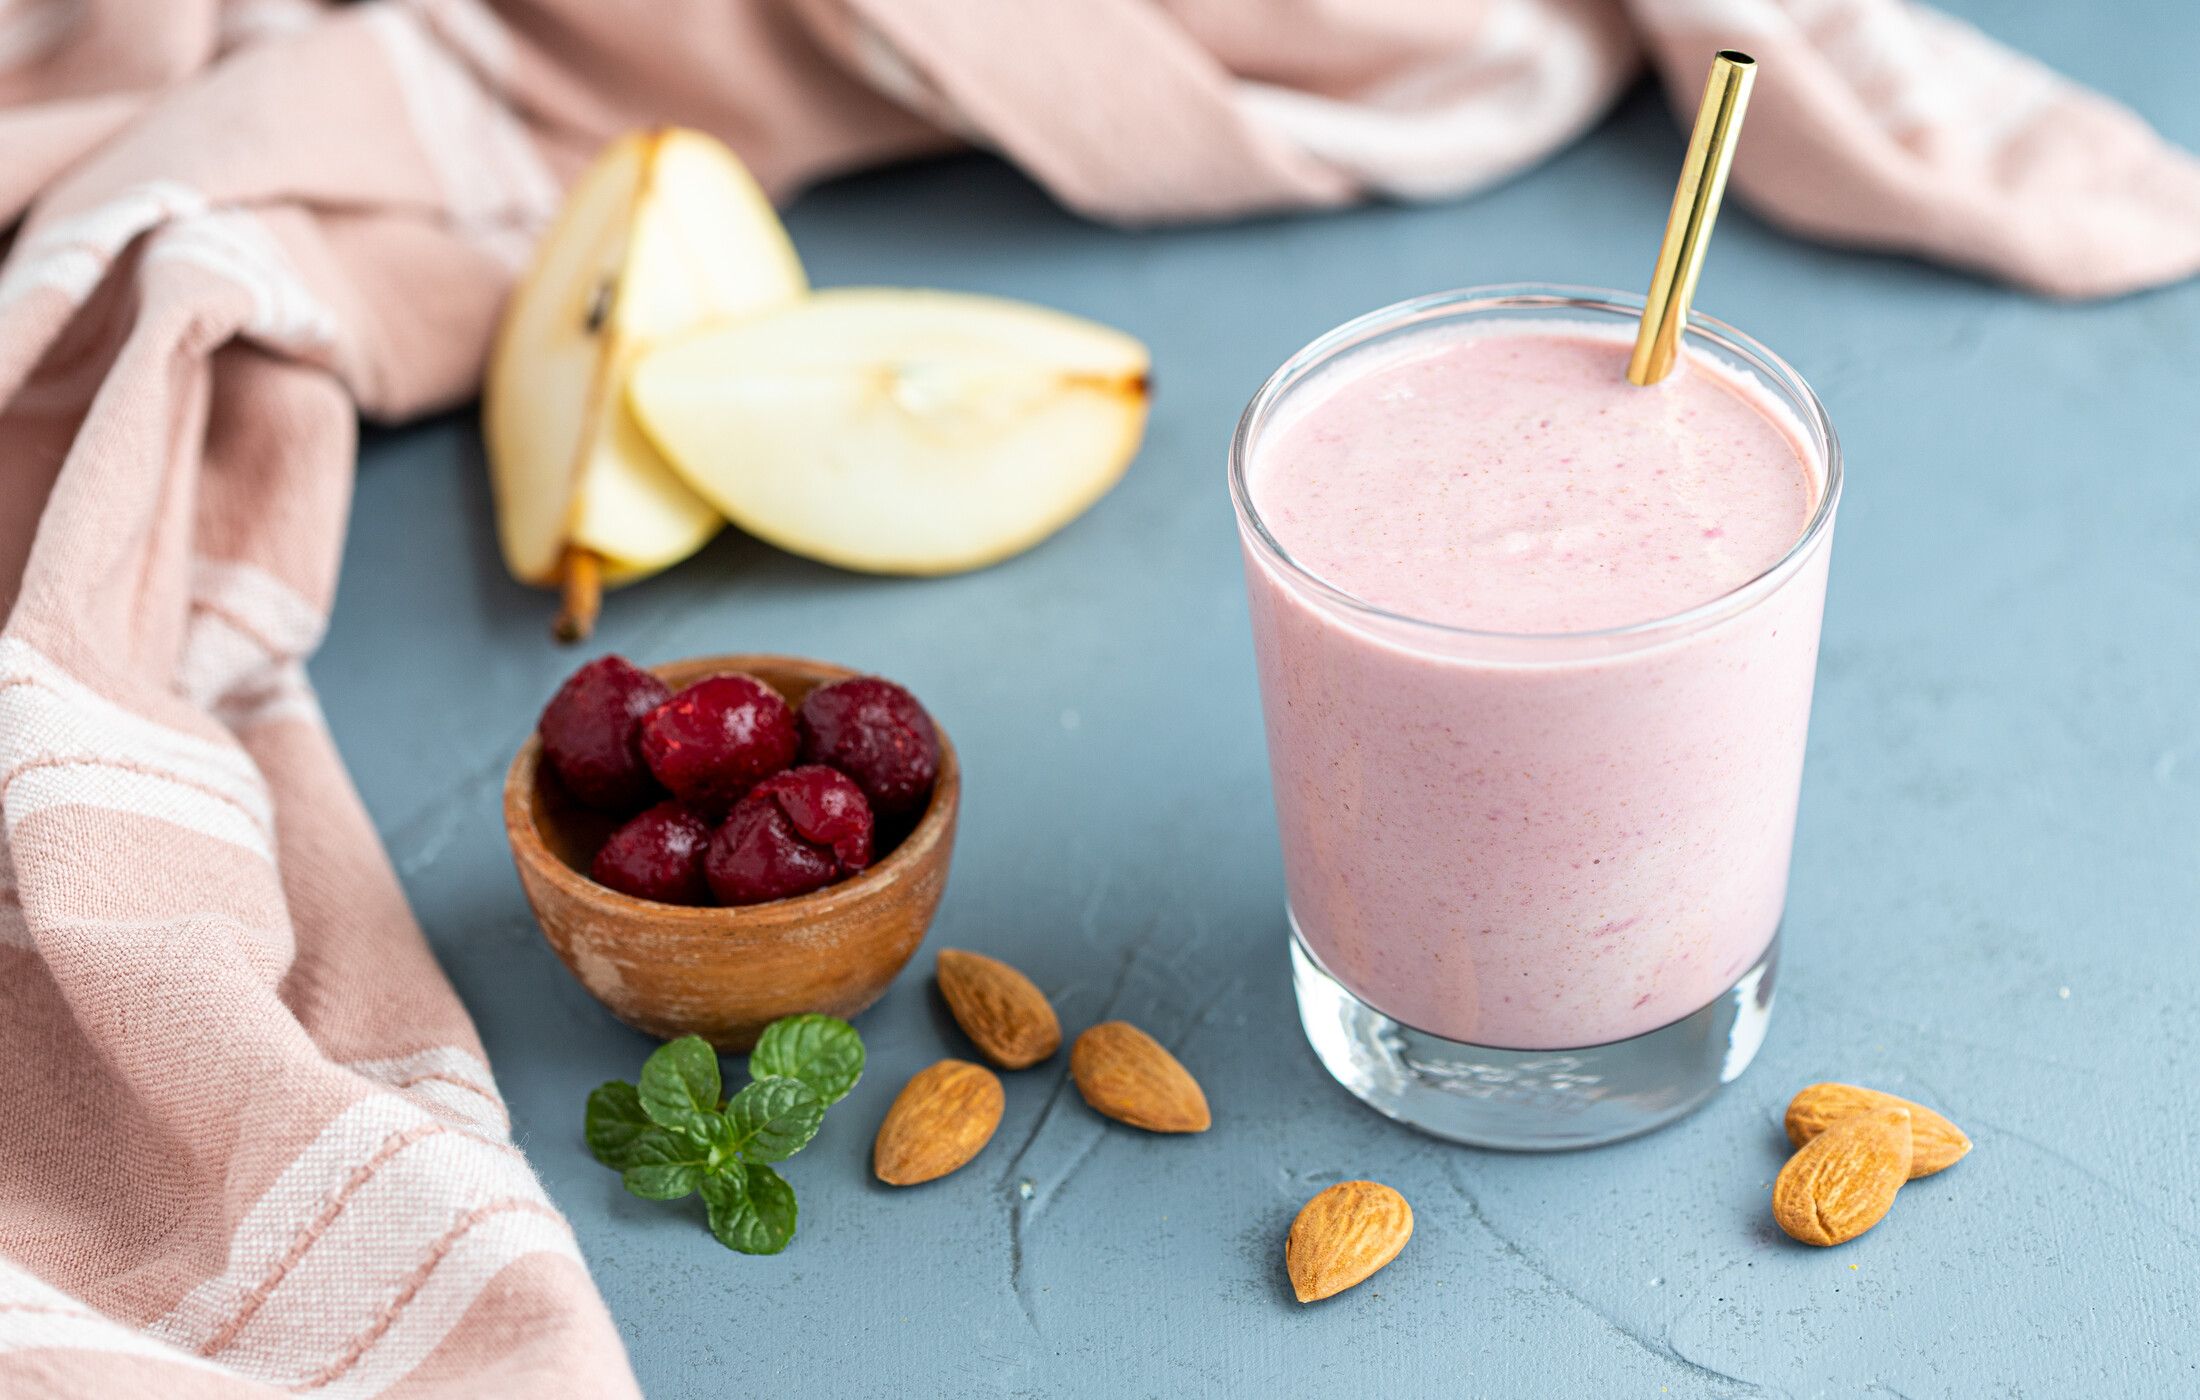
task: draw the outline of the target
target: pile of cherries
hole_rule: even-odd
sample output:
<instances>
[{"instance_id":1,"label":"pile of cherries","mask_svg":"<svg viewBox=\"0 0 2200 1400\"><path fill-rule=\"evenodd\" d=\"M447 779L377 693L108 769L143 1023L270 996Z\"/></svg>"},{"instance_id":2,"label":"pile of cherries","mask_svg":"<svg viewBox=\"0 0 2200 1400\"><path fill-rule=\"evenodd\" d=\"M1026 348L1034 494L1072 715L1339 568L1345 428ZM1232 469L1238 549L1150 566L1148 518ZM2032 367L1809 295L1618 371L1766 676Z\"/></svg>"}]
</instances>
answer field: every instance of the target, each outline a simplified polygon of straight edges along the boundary
<instances>
[{"instance_id":1,"label":"pile of cherries","mask_svg":"<svg viewBox=\"0 0 2200 1400\"><path fill-rule=\"evenodd\" d=\"M683 905L746 905L809 893L862 871L922 815L937 776L940 746L930 716L906 689L877 677L850 678L812 689L797 712L765 682L741 672L709 676L674 694L662 681L614 654L581 666L552 697L538 724L544 759L565 793L586 806L627 818L594 856L589 873L600 884L638 898Z\"/></svg>"}]
</instances>

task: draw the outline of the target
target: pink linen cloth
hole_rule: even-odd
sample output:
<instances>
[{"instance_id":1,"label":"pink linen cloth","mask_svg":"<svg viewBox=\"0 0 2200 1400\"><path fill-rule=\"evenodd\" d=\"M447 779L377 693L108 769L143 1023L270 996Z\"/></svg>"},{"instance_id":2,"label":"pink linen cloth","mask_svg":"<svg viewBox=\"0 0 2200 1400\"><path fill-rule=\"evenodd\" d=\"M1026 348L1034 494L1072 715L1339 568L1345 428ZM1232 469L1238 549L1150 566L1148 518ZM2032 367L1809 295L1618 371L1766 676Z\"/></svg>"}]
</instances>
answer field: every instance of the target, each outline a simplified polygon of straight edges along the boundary
<instances>
[{"instance_id":1,"label":"pink linen cloth","mask_svg":"<svg viewBox=\"0 0 2200 1400\"><path fill-rule=\"evenodd\" d=\"M567 1228L522 1158L471 1024L430 957L324 728L303 669L331 605L358 413L395 420L460 402L474 391L499 301L576 167L609 136L641 122L693 124L726 138L780 195L831 172L968 142L1001 150L1078 211L1134 222L1468 192L1534 162L1596 120L1648 52L1685 113L1714 47L1749 48L1764 64L1735 184L1764 215L1810 236L1932 255L2060 296L2101 296L2186 276L2200 266L2200 169L2129 114L1935 13L1887 0L662 0L645 7L592 0L0 0L0 227L18 220L0 280L0 1135L0 1392L13 1396L631 1396L628 1362Z\"/></svg>"}]
</instances>

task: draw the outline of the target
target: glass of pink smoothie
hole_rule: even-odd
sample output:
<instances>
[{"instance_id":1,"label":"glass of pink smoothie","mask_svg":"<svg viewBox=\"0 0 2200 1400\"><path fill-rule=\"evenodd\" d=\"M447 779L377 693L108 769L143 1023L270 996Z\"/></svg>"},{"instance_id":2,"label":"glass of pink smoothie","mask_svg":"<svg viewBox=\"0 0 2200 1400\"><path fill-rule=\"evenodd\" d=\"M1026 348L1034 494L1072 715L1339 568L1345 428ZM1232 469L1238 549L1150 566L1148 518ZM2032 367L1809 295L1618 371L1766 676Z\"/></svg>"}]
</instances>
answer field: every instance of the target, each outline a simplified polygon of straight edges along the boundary
<instances>
[{"instance_id":1,"label":"glass of pink smoothie","mask_svg":"<svg viewBox=\"0 0 2200 1400\"><path fill-rule=\"evenodd\" d=\"M1770 1010L1841 465L1835 433L1812 390L1771 352L1730 326L1692 316L1680 366L1661 384L1637 388L1624 377L1641 301L1622 292L1507 285L1427 296L1368 314L1321 337L1280 368L1246 408L1231 449L1230 483L1240 528L1284 863L1295 987L1309 1042L1337 1080L1387 1115L1458 1141L1514 1148L1584 1147L1646 1131L1690 1111L1744 1069L1761 1043Z\"/></svg>"}]
</instances>

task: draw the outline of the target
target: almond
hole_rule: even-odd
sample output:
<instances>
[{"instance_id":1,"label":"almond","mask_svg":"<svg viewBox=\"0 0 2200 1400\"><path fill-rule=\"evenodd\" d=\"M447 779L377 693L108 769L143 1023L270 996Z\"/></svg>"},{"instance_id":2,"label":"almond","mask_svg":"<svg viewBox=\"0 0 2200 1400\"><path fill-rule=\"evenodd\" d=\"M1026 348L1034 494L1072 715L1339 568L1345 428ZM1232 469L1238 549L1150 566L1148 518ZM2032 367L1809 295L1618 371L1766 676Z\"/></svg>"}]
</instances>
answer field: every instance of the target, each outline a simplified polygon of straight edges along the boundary
<instances>
[{"instance_id":1,"label":"almond","mask_svg":"<svg viewBox=\"0 0 2200 1400\"><path fill-rule=\"evenodd\" d=\"M1045 1060L1060 1047L1061 1029L1057 1015L1040 989L1019 970L1001 961L965 950L947 949L938 954L937 985L956 1022L987 1060L1002 1069L1019 1070Z\"/></svg>"},{"instance_id":2,"label":"almond","mask_svg":"<svg viewBox=\"0 0 2200 1400\"><path fill-rule=\"evenodd\" d=\"M898 1186L915 1185L947 1175L973 1159L993 1137L1004 1112L1004 1094L999 1079L990 1070L967 1061L943 1060L919 1072L904 1086L885 1116L874 1144L874 1172L881 1181Z\"/></svg>"},{"instance_id":3,"label":"almond","mask_svg":"<svg viewBox=\"0 0 2200 1400\"><path fill-rule=\"evenodd\" d=\"M1791 1143L1799 1148L1839 1120L1872 1109L1900 1106L1910 1113L1913 1147L1909 1179L1914 1180L1939 1172L1965 1156L1972 1146L1970 1139L1948 1119L1919 1104L1882 1092L1843 1083L1828 1082L1808 1086L1794 1097L1786 1111L1785 1128Z\"/></svg>"},{"instance_id":4,"label":"almond","mask_svg":"<svg viewBox=\"0 0 2200 1400\"><path fill-rule=\"evenodd\" d=\"M1088 1028L1073 1044L1070 1060L1071 1074L1087 1104L1101 1114L1149 1131L1178 1133L1206 1131L1212 1121L1206 1098L1196 1080L1167 1050L1145 1032L1123 1021L1110 1021Z\"/></svg>"},{"instance_id":5,"label":"almond","mask_svg":"<svg viewBox=\"0 0 2200 1400\"><path fill-rule=\"evenodd\" d=\"M1904 1106L1877 1107L1843 1118L1809 1140L1784 1166L1773 1187L1772 1210L1776 1222L1790 1237L1807 1244L1826 1246L1841 1244L1869 1230L1884 1217L1910 1173L1913 1153L1910 1111Z\"/></svg>"},{"instance_id":6,"label":"almond","mask_svg":"<svg viewBox=\"0 0 2200 1400\"><path fill-rule=\"evenodd\" d=\"M1391 1263L1411 1237L1414 1214L1405 1199L1394 1189L1372 1181L1356 1180L1335 1184L1315 1196L1298 1212L1288 1235L1285 1253L1286 1269L1299 1303L1322 1300L1357 1285Z\"/></svg>"}]
</instances>

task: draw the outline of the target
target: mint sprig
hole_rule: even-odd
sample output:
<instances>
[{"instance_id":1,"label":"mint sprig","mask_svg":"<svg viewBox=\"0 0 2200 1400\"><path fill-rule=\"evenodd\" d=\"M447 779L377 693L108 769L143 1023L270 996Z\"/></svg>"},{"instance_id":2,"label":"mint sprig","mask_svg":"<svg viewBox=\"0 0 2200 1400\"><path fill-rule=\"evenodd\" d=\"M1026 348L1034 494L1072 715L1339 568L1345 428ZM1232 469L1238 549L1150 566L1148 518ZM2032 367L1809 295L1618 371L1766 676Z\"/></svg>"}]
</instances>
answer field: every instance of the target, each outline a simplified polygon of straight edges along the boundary
<instances>
[{"instance_id":1,"label":"mint sprig","mask_svg":"<svg viewBox=\"0 0 2200 1400\"><path fill-rule=\"evenodd\" d=\"M811 1014L781 1019L766 1028L749 1060L752 1081L726 1100L717 1055L703 1039L691 1035L662 1045L646 1061L637 1084L609 1081L590 1094L583 1125L588 1148L598 1161L621 1173L626 1190L644 1199L673 1200L700 1192L711 1230L725 1246L747 1254L774 1254L785 1248L795 1230L797 1209L792 1187L769 1165L795 1155L815 1137L828 1107L847 1095L863 1073L864 1047L853 1027L835 1017Z\"/></svg>"}]
</instances>

